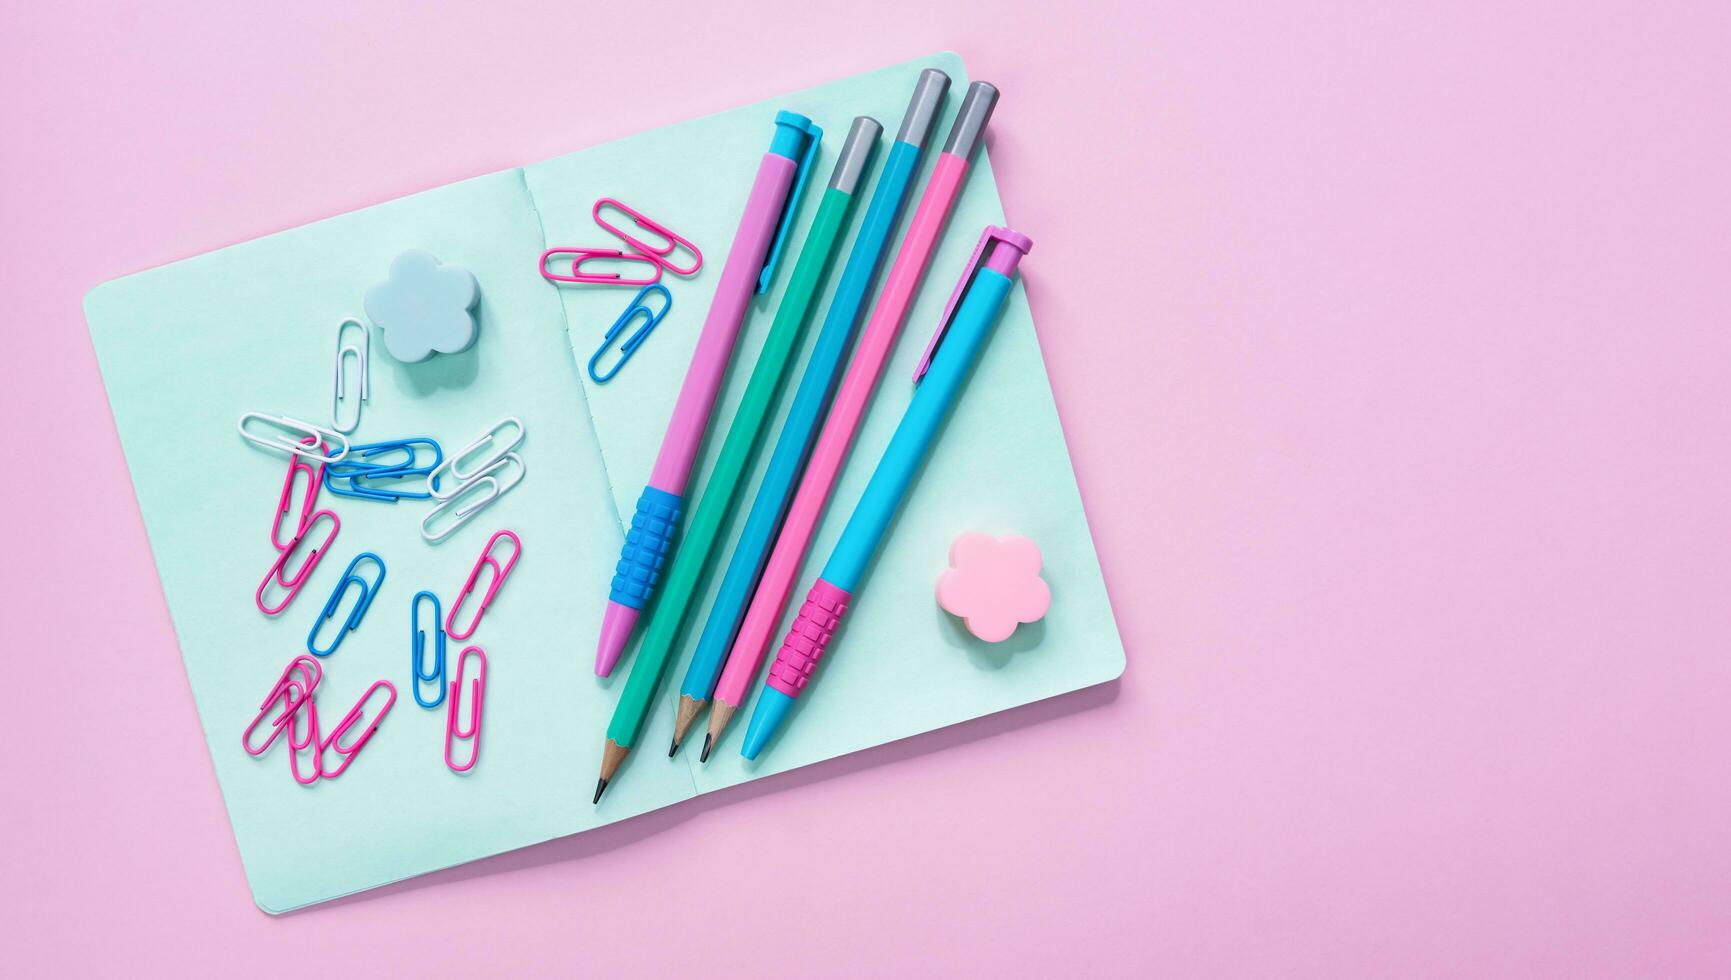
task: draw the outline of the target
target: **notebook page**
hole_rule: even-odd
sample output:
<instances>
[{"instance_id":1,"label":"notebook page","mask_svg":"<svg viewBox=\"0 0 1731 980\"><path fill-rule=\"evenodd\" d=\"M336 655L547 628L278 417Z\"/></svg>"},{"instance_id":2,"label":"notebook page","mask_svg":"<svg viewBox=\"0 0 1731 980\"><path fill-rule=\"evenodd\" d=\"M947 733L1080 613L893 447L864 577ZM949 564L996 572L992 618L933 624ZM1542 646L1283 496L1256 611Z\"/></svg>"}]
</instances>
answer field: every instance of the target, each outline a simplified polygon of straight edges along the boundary
<instances>
[{"instance_id":1,"label":"notebook page","mask_svg":"<svg viewBox=\"0 0 1731 980\"><path fill-rule=\"evenodd\" d=\"M643 772L617 788L604 814L590 806L596 745L612 701L591 676L592 647L618 532L557 302L534 269L541 236L518 170L443 187L104 284L86 297L87 318L204 729L255 900L273 914L588 828L690 797L693 784L685 771ZM407 248L421 248L473 272L480 286L480 337L470 350L411 365L392 360L373 331L369 396L356 441L428 435L456 453L505 415L526 423L525 480L448 540L431 547L418 534L427 501L384 503L321 494L343 523L330 552L286 613L267 619L254 606L253 591L276 555L268 539L287 458L251 447L234 431L237 416L254 409L329 424L335 328ZM350 559L362 550L376 552L389 570L364 621L325 662L318 704L328 730L374 679L389 678L400 695L375 736L343 776L305 789L291 780L283 741L256 760L243 752L239 738L274 679L296 653ZM418 589L434 590L448 611L489 536L502 527L521 535L523 554L473 638L489 655L481 761L469 775L453 775L443 762L444 709L422 710L409 692L409 604ZM450 659L467 644L451 640Z\"/></svg>"}]
</instances>

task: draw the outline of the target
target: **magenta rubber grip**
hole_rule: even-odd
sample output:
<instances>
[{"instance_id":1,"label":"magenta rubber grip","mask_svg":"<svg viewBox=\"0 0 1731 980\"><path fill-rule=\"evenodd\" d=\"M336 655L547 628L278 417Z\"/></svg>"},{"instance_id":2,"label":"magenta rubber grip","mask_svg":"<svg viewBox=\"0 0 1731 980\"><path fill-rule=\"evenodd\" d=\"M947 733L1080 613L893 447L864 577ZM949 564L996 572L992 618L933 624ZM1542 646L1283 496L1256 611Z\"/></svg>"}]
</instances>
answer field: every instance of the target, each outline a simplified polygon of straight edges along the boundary
<instances>
[{"instance_id":1,"label":"magenta rubber grip","mask_svg":"<svg viewBox=\"0 0 1731 980\"><path fill-rule=\"evenodd\" d=\"M767 683L790 697L798 697L814 671L851 600L851 594L820 578L814 584L799 611L770 669Z\"/></svg>"}]
</instances>

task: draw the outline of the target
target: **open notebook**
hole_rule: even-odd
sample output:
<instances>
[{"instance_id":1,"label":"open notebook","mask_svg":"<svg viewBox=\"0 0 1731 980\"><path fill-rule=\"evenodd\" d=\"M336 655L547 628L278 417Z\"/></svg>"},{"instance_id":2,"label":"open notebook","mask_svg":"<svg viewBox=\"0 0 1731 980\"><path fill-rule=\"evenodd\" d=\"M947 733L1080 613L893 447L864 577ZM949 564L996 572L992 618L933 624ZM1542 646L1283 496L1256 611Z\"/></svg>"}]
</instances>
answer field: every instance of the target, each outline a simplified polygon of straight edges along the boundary
<instances>
[{"instance_id":1,"label":"open notebook","mask_svg":"<svg viewBox=\"0 0 1731 980\"><path fill-rule=\"evenodd\" d=\"M702 766L695 753L635 752L598 807L590 804L605 726L635 650L605 682L592 675L594 645L622 525L647 475L777 108L804 112L826 130L813 181L820 186L852 116L868 113L894 134L919 70L937 66L953 78L942 135L968 81L959 58L949 53L824 85L514 170L471 179L106 283L87 295L86 315L206 736L256 903L273 914L631 817L703 793L1109 680L1125 662L1020 284L932 459L921 476L796 724L754 765L729 746ZM457 451L505 415L524 420L526 479L449 540L431 547L418 536L424 502L381 503L321 496L343 521L330 552L287 613L267 620L251 597L275 556L268 534L287 459L251 448L235 434L235 419L252 410L328 423L335 330L401 250L420 248L472 271L480 284L480 339L468 351L406 366L391 359L374 333L370 395L356 441L428 435ZM350 558L364 550L383 556L388 576L365 620L326 663L319 701L333 720L377 678L392 679L401 694L375 736L344 776L303 789L288 775L285 744L256 759L241 751L240 736L275 677L296 653ZM633 291L614 287L554 287L539 276L535 260L547 245L612 245L588 215L593 200L615 196L699 243L707 262L695 280L668 279L674 310L612 383L595 386L581 368ZM521 535L523 555L474 638L490 656L480 764L467 776L452 775L442 760L445 710L421 710L409 694L409 601L429 588L449 606L491 532L505 527ZM795 605L817 573L910 397L912 370L983 225L1004 221L989 161L980 153L795 592ZM976 642L932 597L951 539L968 530L1031 536L1042 547L1054 600L1047 618L997 646ZM774 289L754 301L716 417L730 419L819 197L808 193ZM719 576L712 573L640 746L667 744L678 683ZM719 441L713 425L694 490ZM724 538L728 550L743 518L743 504ZM1023 274L1039 278L1038 245ZM853 222L883 159L881 146Z\"/></svg>"}]
</instances>

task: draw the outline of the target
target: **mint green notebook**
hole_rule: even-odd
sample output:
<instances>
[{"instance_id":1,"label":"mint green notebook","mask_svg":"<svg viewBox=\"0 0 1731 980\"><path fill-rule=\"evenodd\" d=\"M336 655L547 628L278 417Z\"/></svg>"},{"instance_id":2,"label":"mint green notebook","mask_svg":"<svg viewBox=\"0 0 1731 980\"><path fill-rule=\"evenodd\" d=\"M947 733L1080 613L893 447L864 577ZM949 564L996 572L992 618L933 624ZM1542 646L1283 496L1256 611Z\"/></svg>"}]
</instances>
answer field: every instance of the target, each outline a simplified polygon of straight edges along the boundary
<instances>
[{"instance_id":1,"label":"mint green notebook","mask_svg":"<svg viewBox=\"0 0 1731 980\"><path fill-rule=\"evenodd\" d=\"M820 186L852 116L870 114L894 134L918 71L935 66L951 74L950 115L968 79L958 56L945 53L650 132L516 170L482 176L102 284L86 296L86 315L198 709L255 901L268 913L285 911L635 816L706 792L1114 679L1125 662L1021 286L883 551L842 643L828 658L799 719L756 765L727 750L701 766L694 751L665 759L678 682L698 630L689 627L657 715L599 807L590 804L605 726L634 650L607 681L592 676L593 650L626 515L650 468L777 108L805 112L827 132L814 179ZM480 339L467 351L408 365L391 360L374 332L370 393L356 441L429 435L454 452L506 415L524 420L526 479L444 543L428 546L418 533L426 502L381 503L321 495L343 522L330 552L285 614L266 619L252 594L276 556L268 535L287 460L245 444L233 426L249 410L329 423L335 331L400 252L413 247L470 270L480 283ZM361 625L326 662L318 697L327 727L377 678L392 680L400 696L373 739L342 777L304 788L290 779L285 744L256 759L242 751L240 737L281 668L304 648L306 634L351 557L363 550L383 556L388 577ZM674 309L611 384L594 385L582 367L631 295L630 289L551 286L535 268L544 247L616 244L589 217L593 201L615 196L699 243L707 263L695 280L667 279ZM524 553L473 639L489 656L481 760L469 775L453 775L443 763L444 709L422 710L410 695L409 602L423 588L450 604L490 534L503 527L520 534ZM980 153L796 590L810 586L911 395L910 375L982 227L1004 219L988 158ZM1054 601L1046 618L997 646L978 642L932 598L951 540L965 531L1029 535L1041 546ZM787 277L785 264L774 289L754 302L715 418L729 420ZM819 195L808 194L787 253L795 256ZM1040 277L1038 243L1023 274Z\"/></svg>"}]
</instances>

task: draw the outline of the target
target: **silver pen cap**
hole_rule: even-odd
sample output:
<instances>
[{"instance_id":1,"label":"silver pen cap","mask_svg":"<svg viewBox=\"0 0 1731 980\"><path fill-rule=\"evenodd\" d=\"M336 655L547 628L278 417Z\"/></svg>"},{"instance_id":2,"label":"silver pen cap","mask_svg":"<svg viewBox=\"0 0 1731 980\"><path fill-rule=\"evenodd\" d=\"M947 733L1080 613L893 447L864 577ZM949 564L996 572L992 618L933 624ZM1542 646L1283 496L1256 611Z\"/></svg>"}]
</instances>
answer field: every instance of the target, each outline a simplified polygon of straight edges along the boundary
<instances>
[{"instance_id":1,"label":"silver pen cap","mask_svg":"<svg viewBox=\"0 0 1731 980\"><path fill-rule=\"evenodd\" d=\"M938 69L925 69L919 75L914 92L897 137L898 141L908 143L923 150L941 113L950 82L949 76Z\"/></svg>"},{"instance_id":2,"label":"silver pen cap","mask_svg":"<svg viewBox=\"0 0 1731 980\"><path fill-rule=\"evenodd\" d=\"M852 194L862 179L882 131L882 126L875 119L862 115L854 118L838 157L828 187Z\"/></svg>"},{"instance_id":3,"label":"silver pen cap","mask_svg":"<svg viewBox=\"0 0 1731 980\"><path fill-rule=\"evenodd\" d=\"M989 82L977 81L970 84L952 127L943 151L969 160L980 143L999 96L999 90Z\"/></svg>"}]
</instances>

